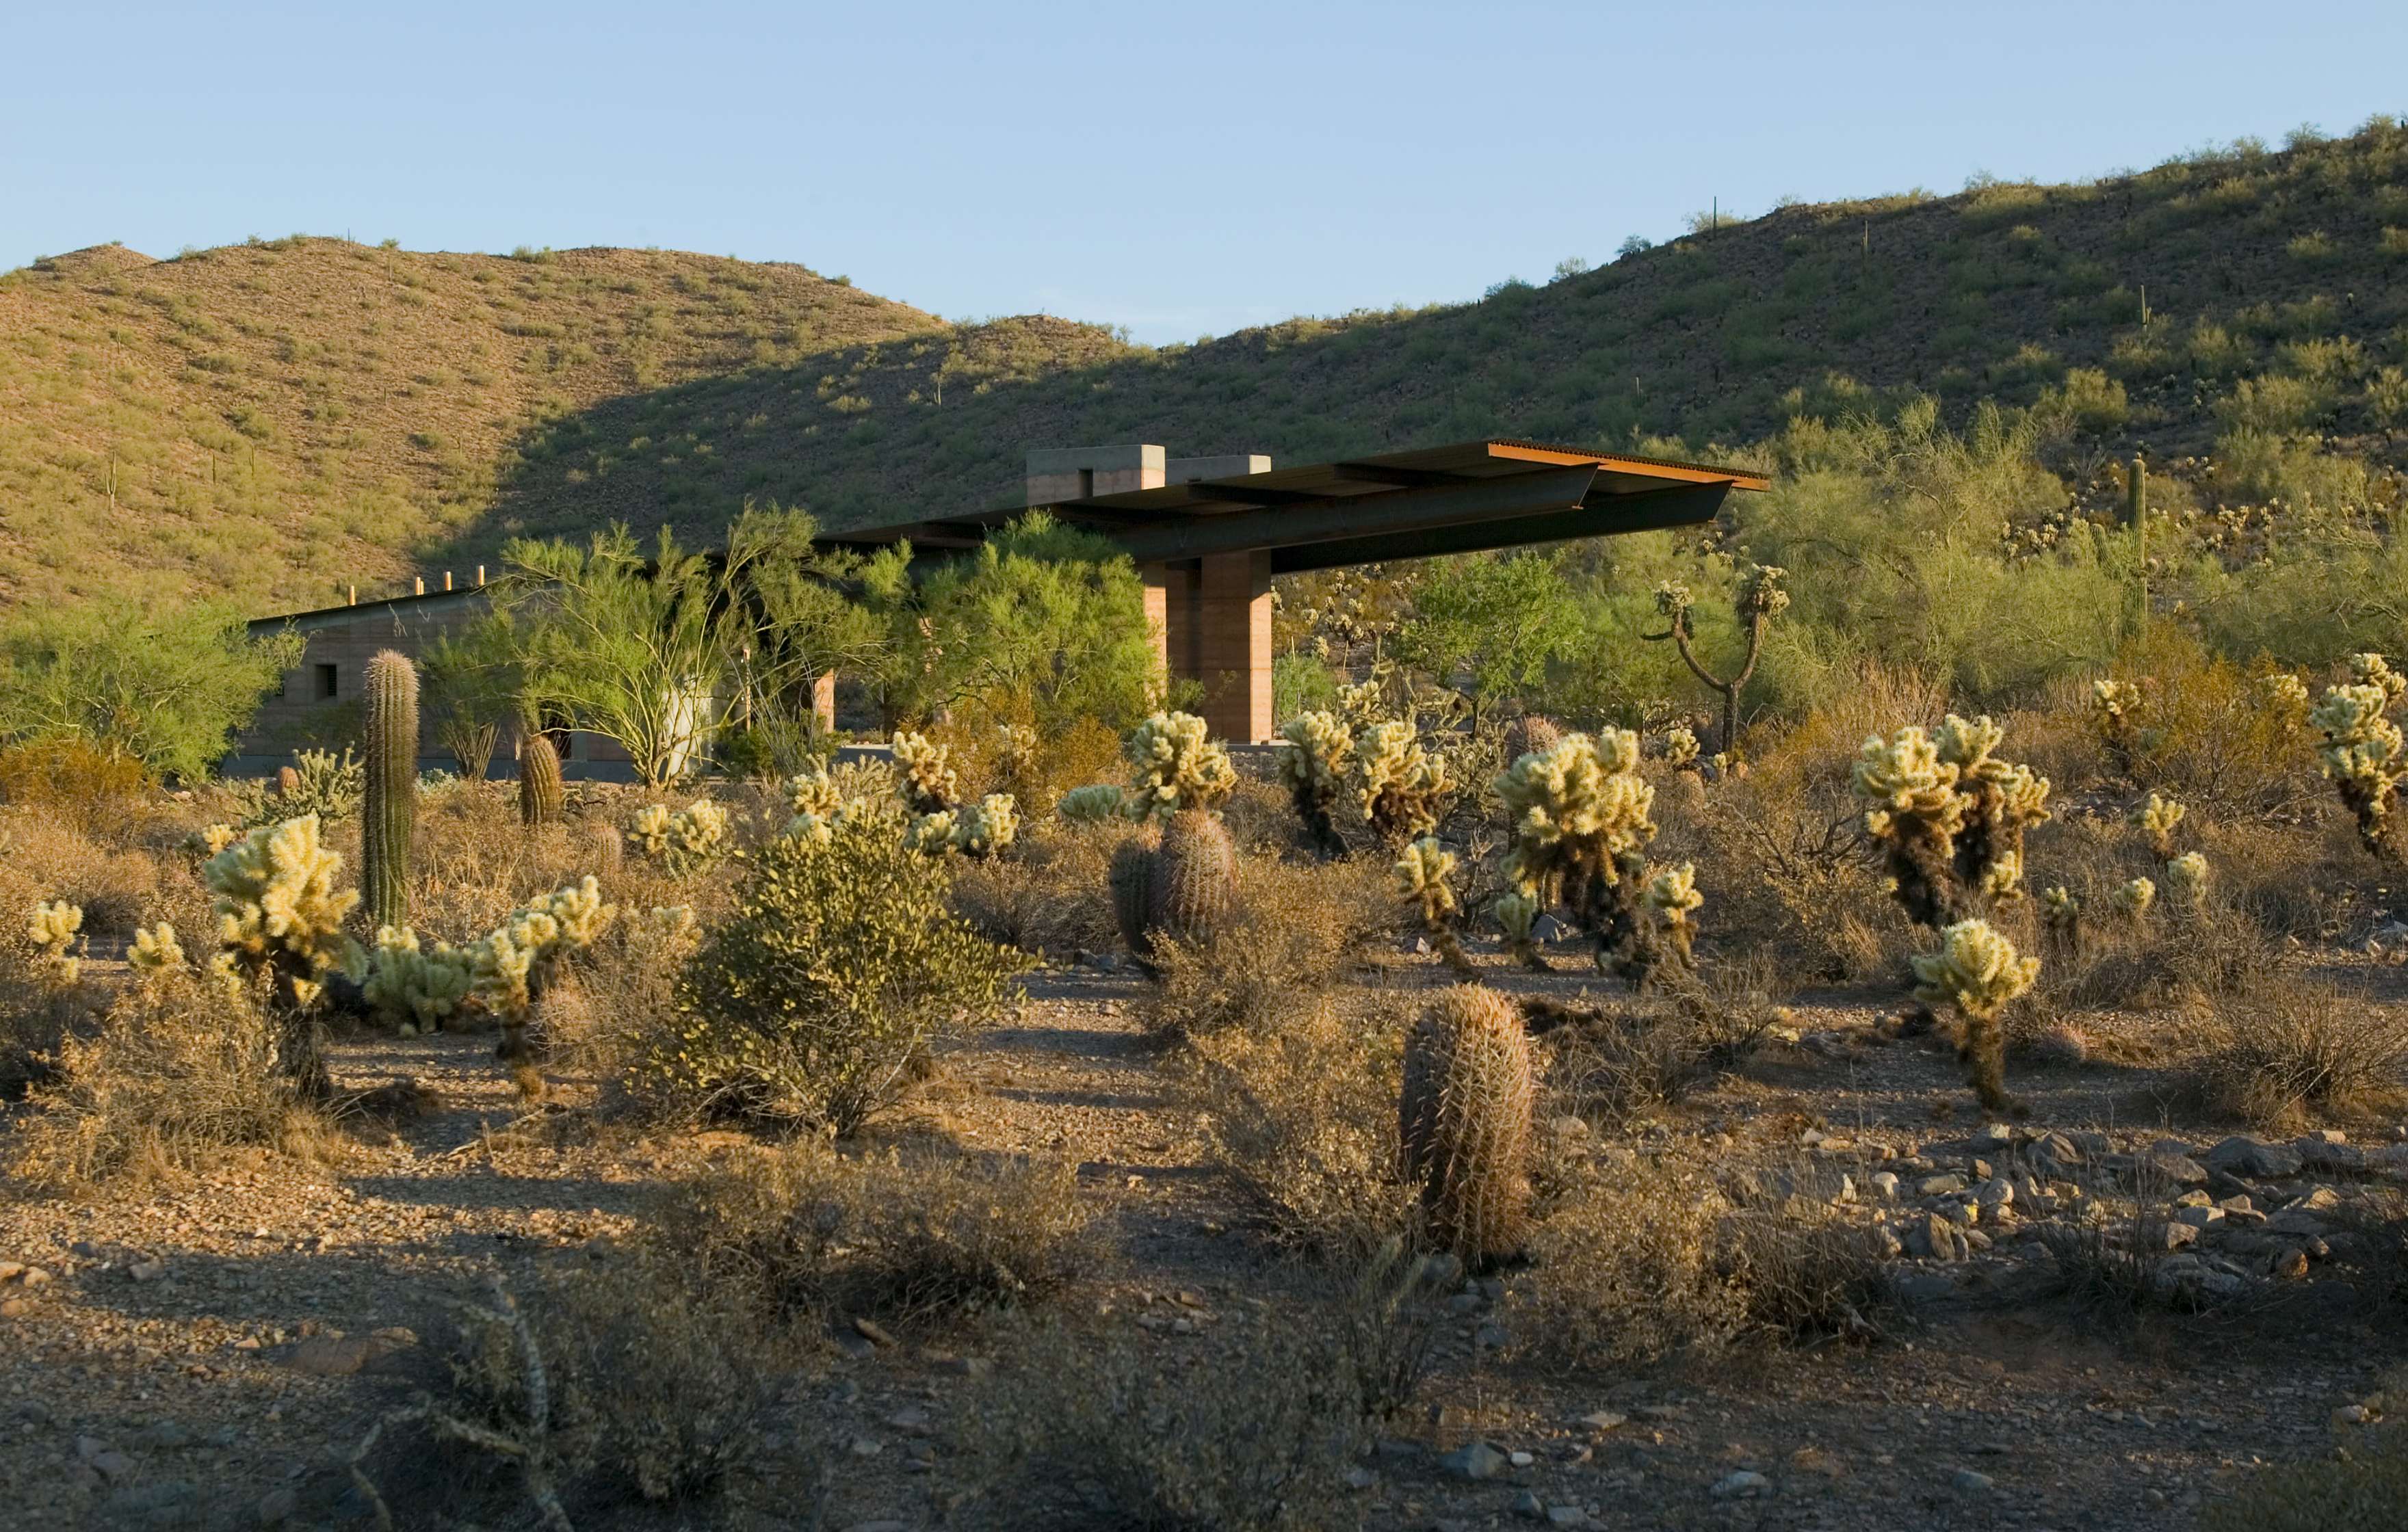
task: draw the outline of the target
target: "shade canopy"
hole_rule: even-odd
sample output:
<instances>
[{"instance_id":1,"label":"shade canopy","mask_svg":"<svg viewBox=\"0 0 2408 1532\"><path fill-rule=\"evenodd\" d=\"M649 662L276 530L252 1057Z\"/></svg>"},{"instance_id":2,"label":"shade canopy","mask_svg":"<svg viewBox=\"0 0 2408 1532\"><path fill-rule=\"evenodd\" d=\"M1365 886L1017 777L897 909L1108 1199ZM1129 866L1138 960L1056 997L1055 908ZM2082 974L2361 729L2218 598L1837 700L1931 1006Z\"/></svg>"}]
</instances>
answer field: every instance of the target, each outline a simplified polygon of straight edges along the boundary
<instances>
[{"instance_id":1,"label":"shade canopy","mask_svg":"<svg viewBox=\"0 0 2408 1532\"><path fill-rule=\"evenodd\" d=\"M1457 444L1064 500L1046 507L1063 521L1107 536L1141 564L1182 562L1215 554L1268 551L1275 573L1526 545L1710 522L1731 490L1763 491L1768 480L1754 471L1513 439L1486 438ZM905 539L930 552L974 547L992 531L1034 507L1011 506L985 511L830 534L827 541L864 549Z\"/></svg>"}]
</instances>

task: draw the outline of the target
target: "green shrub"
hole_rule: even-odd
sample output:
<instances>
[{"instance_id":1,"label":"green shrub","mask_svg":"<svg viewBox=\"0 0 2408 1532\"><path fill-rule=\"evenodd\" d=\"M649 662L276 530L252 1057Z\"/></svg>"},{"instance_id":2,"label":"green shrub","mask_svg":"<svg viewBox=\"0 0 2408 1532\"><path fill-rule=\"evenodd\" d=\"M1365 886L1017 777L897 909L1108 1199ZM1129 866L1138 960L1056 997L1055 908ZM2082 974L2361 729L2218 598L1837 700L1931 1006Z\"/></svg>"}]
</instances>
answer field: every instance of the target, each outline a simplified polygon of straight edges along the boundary
<instances>
[{"instance_id":1,"label":"green shrub","mask_svg":"<svg viewBox=\"0 0 2408 1532\"><path fill-rule=\"evenodd\" d=\"M696 1115L750 1118L849 1132L896 1099L914 1061L936 1037L996 1017L1007 1005L1010 980L1026 965L1020 954L983 938L949 908L945 866L905 847L883 819L848 817L830 823L825 840L789 835L759 850L732 919L710 930L680 980L677 1017L631 1068L630 1089L666 1108Z\"/></svg>"}]
</instances>

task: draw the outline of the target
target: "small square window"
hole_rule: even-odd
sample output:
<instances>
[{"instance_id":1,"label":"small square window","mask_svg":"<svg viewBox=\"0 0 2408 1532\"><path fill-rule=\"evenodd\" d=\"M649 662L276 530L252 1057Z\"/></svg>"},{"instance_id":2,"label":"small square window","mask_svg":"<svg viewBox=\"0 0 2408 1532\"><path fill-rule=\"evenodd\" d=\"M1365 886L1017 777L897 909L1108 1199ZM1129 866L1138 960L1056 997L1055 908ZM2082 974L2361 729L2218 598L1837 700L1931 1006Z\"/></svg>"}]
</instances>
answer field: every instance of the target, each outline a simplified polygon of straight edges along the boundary
<instances>
[{"instance_id":1,"label":"small square window","mask_svg":"<svg viewBox=\"0 0 2408 1532\"><path fill-rule=\"evenodd\" d=\"M336 698L338 694L337 667L334 663L315 665L315 696L322 700Z\"/></svg>"}]
</instances>

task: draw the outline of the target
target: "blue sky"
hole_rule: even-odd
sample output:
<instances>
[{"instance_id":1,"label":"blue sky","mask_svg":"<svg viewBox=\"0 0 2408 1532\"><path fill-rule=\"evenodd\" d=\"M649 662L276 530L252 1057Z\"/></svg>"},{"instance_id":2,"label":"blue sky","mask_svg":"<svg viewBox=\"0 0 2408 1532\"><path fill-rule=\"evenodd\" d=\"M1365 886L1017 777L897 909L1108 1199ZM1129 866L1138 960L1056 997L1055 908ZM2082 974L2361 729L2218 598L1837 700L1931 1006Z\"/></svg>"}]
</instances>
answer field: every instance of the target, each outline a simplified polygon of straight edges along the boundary
<instances>
[{"instance_id":1,"label":"blue sky","mask_svg":"<svg viewBox=\"0 0 2408 1532\"><path fill-rule=\"evenodd\" d=\"M1567 255L1601 263L1629 233L1663 239L1711 200L1753 214L1785 193L1816 200L1923 187L1954 192L1975 171L2056 179L2095 175L2247 134L2273 140L2304 122L2341 133L2376 111L2408 114L2408 4L2324 0L2312 4L1884 4L1427 5L1400 1L1283 5L772 4L47 5L0 7L10 61L0 94L0 268L114 237L152 254L294 231L454 251L631 244L797 262L956 319L1043 310L1176 341L1297 314L1472 297L1508 275L1541 279Z\"/></svg>"}]
</instances>

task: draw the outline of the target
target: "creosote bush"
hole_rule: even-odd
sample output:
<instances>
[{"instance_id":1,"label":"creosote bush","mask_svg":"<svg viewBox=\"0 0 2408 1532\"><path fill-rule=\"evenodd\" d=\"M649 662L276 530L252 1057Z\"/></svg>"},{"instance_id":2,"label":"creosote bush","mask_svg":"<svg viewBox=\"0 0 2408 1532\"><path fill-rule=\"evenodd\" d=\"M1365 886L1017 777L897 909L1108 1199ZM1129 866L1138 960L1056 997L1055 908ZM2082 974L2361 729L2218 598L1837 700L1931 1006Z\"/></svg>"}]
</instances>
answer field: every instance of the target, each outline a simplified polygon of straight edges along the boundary
<instances>
[{"instance_id":1,"label":"creosote bush","mask_svg":"<svg viewBox=\"0 0 2408 1532\"><path fill-rule=\"evenodd\" d=\"M760 848L732 919L709 930L680 982L677 1010L626 1076L631 1093L665 1110L695 1116L759 1119L848 1133L895 1100L915 1058L942 1035L992 1021L1010 1004L1010 980L1026 965L1021 955L982 938L948 907L945 866L906 848L881 821L846 819L834 824L824 844L790 835Z\"/></svg>"},{"instance_id":2,"label":"creosote bush","mask_svg":"<svg viewBox=\"0 0 2408 1532\"><path fill-rule=\"evenodd\" d=\"M2269 1131L2290 1131L2324 1122L2353 1120L2397 1105L2408 1092L2408 1020L2394 1007L2373 1003L2294 976L2259 977L2217 1003L2204 1020L2193 1062L2184 1070L2185 1092L2200 1110L2217 1118L2241 1120Z\"/></svg>"}]
</instances>

